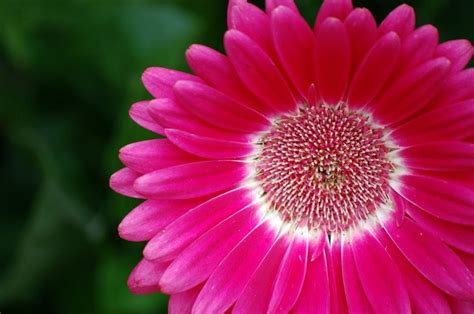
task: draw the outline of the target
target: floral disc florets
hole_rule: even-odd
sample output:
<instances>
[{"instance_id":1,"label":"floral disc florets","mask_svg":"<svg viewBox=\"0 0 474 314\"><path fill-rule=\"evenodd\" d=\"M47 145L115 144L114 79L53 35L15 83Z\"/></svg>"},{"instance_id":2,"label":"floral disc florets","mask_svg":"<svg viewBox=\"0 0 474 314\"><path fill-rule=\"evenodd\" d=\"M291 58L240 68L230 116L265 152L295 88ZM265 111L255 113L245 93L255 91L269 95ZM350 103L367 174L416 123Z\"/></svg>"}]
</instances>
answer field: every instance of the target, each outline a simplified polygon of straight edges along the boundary
<instances>
[{"instance_id":1,"label":"floral disc florets","mask_svg":"<svg viewBox=\"0 0 474 314\"><path fill-rule=\"evenodd\" d=\"M261 151L257 159L257 178L272 209L280 213L284 220L306 224L311 230L322 226L331 231L342 231L363 221L383 203L387 202L388 176L393 167L386 156L389 151L383 139L384 130L371 124L366 116L357 112L352 112L344 105L334 106L322 105L317 107L304 106L294 114L278 118L269 132L263 135L260 141Z\"/></svg>"}]
</instances>

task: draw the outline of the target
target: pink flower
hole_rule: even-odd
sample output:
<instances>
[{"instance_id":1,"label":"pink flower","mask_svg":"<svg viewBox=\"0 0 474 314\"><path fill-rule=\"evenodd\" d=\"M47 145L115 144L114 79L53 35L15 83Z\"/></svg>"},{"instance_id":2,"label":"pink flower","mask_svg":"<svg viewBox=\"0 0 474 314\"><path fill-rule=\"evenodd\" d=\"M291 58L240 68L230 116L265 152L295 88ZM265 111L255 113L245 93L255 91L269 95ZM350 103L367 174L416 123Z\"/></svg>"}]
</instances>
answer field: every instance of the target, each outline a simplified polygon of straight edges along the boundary
<instances>
[{"instance_id":1,"label":"pink flower","mask_svg":"<svg viewBox=\"0 0 474 314\"><path fill-rule=\"evenodd\" d=\"M159 291L170 295L169 313L266 313L371 313L473 313L474 306L474 69L465 69L473 53L473 47L466 39L438 43L437 29L429 24L416 28L413 8L406 5L395 8L378 27L369 10L353 7L350 0L326 0L319 11L313 31L301 16L292 0L266 0L266 13L244 0L230 0L228 16L229 29L224 38L226 55L200 45L192 45L185 55L194 75L161 68L148 68L143 75L144 85L155 99L134 104L130 111L131 118L143 127L166 137L125 146L118 155L126 167L112 176L111 187L120 194L146 200L127 216L119 226L120 237L130 241L147 241L143 258L130 275L128 285L133 293L147 293Z\"/></svg>"}]
</instances>

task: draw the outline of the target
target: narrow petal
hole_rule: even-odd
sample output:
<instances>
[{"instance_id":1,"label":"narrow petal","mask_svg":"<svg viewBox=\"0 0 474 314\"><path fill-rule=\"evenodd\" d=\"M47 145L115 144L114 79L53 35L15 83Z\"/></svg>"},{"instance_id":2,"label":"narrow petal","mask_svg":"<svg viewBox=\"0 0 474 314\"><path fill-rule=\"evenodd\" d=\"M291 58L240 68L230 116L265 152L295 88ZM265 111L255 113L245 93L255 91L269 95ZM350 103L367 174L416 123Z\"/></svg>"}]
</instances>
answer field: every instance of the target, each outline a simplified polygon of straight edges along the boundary
<instances>
[{"instance_id":1,"label":"narrow petal","mask_svg":"<svg viewBox=\"0 0 474 314\"><path fill-rule=\"evenodd\" d=\"M294 83L302 96L306 98L309 87L314 83L313 70L308 64L313 64L315 38L312 31L301 15L286 7L280 6L272 12L271 21L273 38L277 51L281 63L285 69L289 77Z\"/></svg>"},{"instance_id":2,"label":"narrow petal","mask_svg":"<svg viewBox=\"0 0 474 314\"><path fill-rule=\"evenodd\" d=\"M299 235L297 234L294 238L283 259L277 274L275 285L274 285L272 297L270 301L268 312L273 313L288 313L292 308L296 302L303 286L306 274L308 255L308 234Z\"/></svg>"},{"instance_id":3,"label":"narrow petal","mask_svg":"<svg viewBox=\"0 0 474 314\"><path fill-rule=\"evenodd\" d=\"M191 74L186 73L165 68L152 67L145 70L142 76L142 80L145 87L152 96L156 98L173 98L173 87L176 82L180 80L186 80L198 82L202 82L202 80L195 76Z\"/></svg>"},{"instance_id":4,"label":"narrow petal","mask_svg":"<svg viewBox=\"0 0 474 314\"><path fill-rule=\"evenodd\" d=\"M203 196L222 191L228 188L235 186L248 176L248 170L246 164L242 162L232 161L205 161L181 165L158 170L142 176L135 181L134 188L137 192L151 198L160 199L188 199Z\"/></svg>"},{"instance_id":5,"label":"narrow petal","mask_svg":"<svg viewBox=\"0 0 474 314\"><path fill-rule=\"evenodd\" d=\"M398 57L400 48L400 40L397 34L393 32L390 32L379 40L368 53L355 75L349 91L348 102L351 108L359 108L363 107L375 97L389 78L392 73Z\"/></svg>"},{"instance_id":6,"label":"narrow petal","mask_svg":"<svg viewBox=\"0 0 474 314\"><path fill-rule=\"evenodd\" d=\"M403 39L409 35L414 30L415 26L415 14L414 10L410 5L402 4L391 12L389 14L382 22L379 28L379 36L383 36L383 35L392 31L396 32L399 36Z\"/></svg>"},{"instance_id":7,"label":"narrow petal","mask_svg":"<svg viewBox=\"0 0 474 314\"><path fill-rule=\"evenodd\" d=\"M295 109L295 100L290 89L277 67L264 51L255 44L249 37L238 31L233 30L226 32L225 39L225 47L230 59L237 71L241 79L251 91L269 107L282 112L286 112Z\"/></svg>"},{"instance_id":8,"label":"narrow petal","mask_svg":"<svg viewBox=\"0 0 474 314\"><path fill-rule=\"evenodd\" d=\"M413 119L393 130L390 135L393 140L398 144L402 146L411 146L426 142L445 140L460 140L474 134L474 119L472 119L474 112L474 99L449 106L436 109L428 112Z\"/></svg>"},{"instance_id":9,"label":"narrow petal","mask_svg":"<svg viewBox=\"0 0 474 314\"><path fill-rule=\"evenodd\" d=\"M227 218L248 205L252 202L252 198L247 189L239 188L216 197L192 209L169 225L161 232L148 242L144 250L144 255L148 260L164 261L173 259L185 248L200 236Z\"/></svg>"},{"instance_id":10,"label":"narrow petal","mask_svg":"<svg viewBox=\"0 0 474 314\"><path fill-rule=\"evenodd\" d=\"M145 241L149 240L165 227L189 210L201 203L205 201L205 199L193 199L189 200L147 200L134 209L123 219L118 228L120 237L129 241Z\"/></svg>"},{"instance_id":11,"label":"narrow petal","mask_svg":"<svg viewBox=\"0 0 474 314\"><path fill-rule=\"evenodd\" d=\"M405 175L400 178L398 183L393 186L396 191L412 203L434 216L449 221L460 224L474 226L474 194L472 190L459 184L448 181L426 176Z\"/></svg>"},{"instance_id":12,"label":"narrow petal","mask_svg":"<svg viewBox=\"0 0 474 314\"><path fill-rule=\"evenodd\" d=\"M319 91L324 101L329 104L336 104L343 99L348 82L350 71L351 62L350 57L350 46L348 36L343 23L339 20L335 18L328 18L322 23L317 35L316 47L315 51L316 55L316 75Z\"/></svg>"},{"instance_id":13,"label":"narrow petal","mask_svg":"<svg viewBox=\"0 0 474 314\"><path fill-rule=\"evenodd\" d=\"M428 171L417 169L412 169L413 176L414 175L426 177L432 177L439 180L443 181L447 181L464 187L474 191L474 170L456 171Z\"/></svg>"},{"instance_id":14,"label":"narrow petal","mask_svg":"<svg viewBox=\"0 0 474 314\"><path fill-rule=\"evenodd\" d=\"M137 172L142 173L146 173L172 166L198 161L200 159L178 148L167 139L159 139L157 140L148 140L127 145L120 150L119 157L123 164Z\"/></svg>"},{"instance_id":15,"label":"narrow petal","mask_svg":"<svg viewBox=\"0 0 474 314\"><path fill-rule=\"evenodd\" d=\"M472 274L474 274L474 254L465 253L464 251L455 251L459 257L470 271L471 271Z\"/></svg>"},{"instance_id":16,"label":"narrow petal","mask_svg":"<svg viewBox=\"0 0 474 314\"><path fill-rule=\"evenodd\" d=\"M129 115L133 121L134 121L139 125L144 128L158 134L164 134L164 130L162 126L155 120L149 115L148 110L150 101L142 101L136 103L132 105L129 111Z\"/></svg>"},{"instance_id":17,"label":"narrow petal","mask_svg":"<svg viewBox=\"0 0 474 314\"><path fill-rule=\"evenodd\" d=\"M460 300L455 298L451 298L450 302L452 313L459 314L470 314L474 313L474 301L466 300Z\"/></svg>"},{"instance_id":18,"label":"narrow petal","mask_svg":"<svg viewBox=\"0 0 474 314\"><path fill-rule=\"evenodd\" d=\"M451 61L452 65L451 69L451 73L455 73L465 68L471 59L473 55L474 50L471 43L467 40L453 40L442 43L438 46L435 53L437 56L446 57Z\"/></svg>"},{"instance_id":19,"label":"narrow petal","mask_svg":"<svg viewBox=\"0 0 474 314\"><path fill-rule=\"evenodd\" d=\"M376 41L377 37L377 25L374 17L370 11L364 8L355 8L348 16L344 22L350 42L352 63L352 73L357 69L364 58ZM364 34L364 36L360 36L360 34Z\"/></svg>"},{"instance_id":20,"label":"narrow petal","mask_svg":"<svg viewBox=\"0 0 474 314\"><path fill-rule=\"evenodd\" d=\"M385 231L380 230L381 232L376 233L378 239L385 248L391 257L396 263L401 273L408 291L411 303L412 309L414 313L450 313L448 303L442 291L435 286L416 270L401 253L389 237Z\"/></svg>"},{"instance_id":21,"label":"narrow petal","mask_svg":"<svg viewBox=\"0 0 474 314\"><path fill-rule=\"evenodd\" d=\"M330 299L330 305L331 313L348 313L346 296L345 294L342 273L341 238L332 239L331 246L326 248L328 259L328 273L329 277Z\"/></svg>"},{"instance_id":22,"label":"narrow petal","mask_svg":"<svg viewBox=\"0 0 474 314\"><path fill-rule=\"evenodd\" d=\"M131 292L135 294L146 294L156 292L160 290L159 281L162 275L170 263L160 263L149 261L143 258L136 266L131 273L128 279L128 287Z\"/></svg>"},{"instance_id":23,"label":"narrow petal","mask_svg":"<svg viewBox=\"0 0 474 314\"><path fill-rule=\"evenodd\" d=\"M313 313L318 314L326 314L330 313L330 296L328 268L326 253L319 244L313 245L310 251L305 281L299 297L292 311L293 312L299 314Z\"/></svg>"},{"instance_id":24,"label":"narrow petal","mask_svg":"<svg viewBox=\"0 0 474 314\"><path fill-rule=\"evenodd\" d=\"M265 0L265 4L266 12L270 14L271 14L273 10L280 6L284 6L290 9L296 13L299 13L298 9L295 3L294 4L294 0Z\"/></svg>"},{"instance_id":25,"label":"narrow petal","mask_svg":"<svg viewBox=\"0 0 474 314\"><path fill-rule=\"evenodd\" d=\"M440 95L436 102L433 106L434 108L446 106L455 103L474 98L474 68L470 68L454 74L449 77L446 81L441 91L440 90Z\"/></svg>"},{"instance_id":26,"label":"narrow petal","mask_svg":"<svg viewBox=\"0 0 474 314\"><path fill-rule=\"evenodd\" d=\"M402 158L403 165L409 168L436 171L465 171L474 170L474 144L462 142L441 141L439 142L427 143L402 149L397 152L397 155Z\"/></svg>"},{"instance_id":27,"label":"narrow petal","mask_svg":"<svg viewBox=\"0 0 474 314\"><path fill-rule=\"evenodd\" d=\"M271 57L275 57L275 51L272 44L270 22L269 17L255 5L248 3L242 3L242 4L234 6L231 12L232 28L246 35Z\"/></svg>"},{"instance_id":28,"label":"narrow petal","mask_svg":"<svg viewBox=\"0 0 474 314\"><path fill-rule=\"evenodd\" d=\"M342 21L344 21L346 17L350 14L353 8L352 4L352 0L324 0L319 10L315 23L315 29L317 32L321 25L327 18L332 17L336 18Z\"/></svg>"},{"instance_id":29,"label":"narrow petal","mask_svg":"<svg viewBox=\"0 0 474 314\"><path fill-rule=\"evenodd\" d=\"M290 236L286 233L282 233L274 243L268 253L260 264L242 293L239 297L233 309L232 313L236 314L259 313L267 313L276 278L275 278L286 252L290 244Z\"/></svg>"},{"instance_id":30,"label":"narrow petal","mask_svg":"<svg viewBox=\"0 0 474 314\"><path fill-rule=\"evenodd\" d=\"M209 123L225 129L239 132L248 133L266 130L270 121L256 111L245 106L235 101L224 94L203 84L187 81L179 81L174 88L175 94L180 104L195 115Z\"/></svg>"},{"instance_id":31,"label":"narrow petal","mask_svg":"<svg viewBox=\"0 0 474 314\"><path fill-rule=\"evenodd\" d=\"M404 220L406 215L406 209L407 203L408 201L400 195L394 190L390 188L389 195L391 200L395 211L395 219L397 226L401 224Z\"/></svg>"},{"instance_id":32,"label":"narrow petal","mask_svg":"<svg viewBox=\"0 0 474 314\"><path fill-rule=\"evenodd\" d=\"M166 129L165 132L168 139L181 149L187 152L200 157L214 159L236 159L246 157L254 153L256 147L249 143L221 140L197 135L174 129Z\"/></svg>"},{"instance_id":33,"label":"narrow petal","mask_svg":"<svg viewBox=\"0 0 474 314\"><path fill-rule=\"evenodd\" d=\"M245 104L263 114L269 114L271 110L255 98L242 83L235 70L227 57L219 52L205 46L193 44L187 51L186 54L187 61L191 69L208 84L241 103Z\"/></svg>"},{"instance_id":34,"label":"narrow petal","mask_svg":"<svg viewBox=\"0 0 474 314\"><path fill-rule=\"evenodd\" d=\"M128 197L137 198L145 198L136 191L133 187L135 181L141 174L132 170L128 168L123 168L112 175L109 182L111 189L118 193Z\"/></svg>"},{"instance_id":35,"label":"narrow petal","mask_svg":"<svg viewBox=\"0 0 474 314\"><path fill-rule=\"evenodd\" d=\"M260 263L271 247L277 235L278 229L274 224L267 220L260 225L255 229L243 240L239 244L220 264L207 281L197 299L193 309L193 313L219 313L224 312L232 306L242 292Z\"/></svg>"},{"instance_id":36,"label":"narrow petal","mask_svg":"<svg viewBox=\"0 0 474 314\"><path fill-rule=\"evenodd\" d=\"M245 139L245 135L229 131L212 125L192 114L181 106L173 99L158 99L150 102L148 109L150 116L157 121L165 128L169 128L178 129L196 134L219 139L232 140L238 140Z\"/></svg>"},{"instance_id":37,"label":"narrow petal","mask_svg":"<svg viewBox=\"0 0 474 314\"><path fill-rule=\"evenodd\" d=\"M424 232L411 220L407 219L401 226L397 227L392 223L386 222L384 225L390 237L403 254L417 270L433 283L441 289L455 297L471 299L474 298L474 280L473 276L466 266L456 254L446 245L428 233Z\"/></svg>"},{"instance_id":38,"label":"narrow petal","mask_svg":"<svg viewBox=\"0 0 474 314\"><path fill-rule=\"evenodd\" d=\"M232 29L233 27L232 15L231 13L234 6L242 4L247 3L247 0L229 0L227 11L227 23L228 29Z\"/></svg>"},{"instance_id":39,"label":"narrow petal","mask_svg":"<svg viewBox=\"0 0 474 314\"><path fill-rule=\"evenodd\" d=\"M447 222L428 214L412 205L407 207L407 211L414 221L424 229L451 246L468 253L474 254L474 229L470 227L464 226L458 224Z\"/></svg>"},{"instance_id":40,"label":"narrow petal","mask_svg":"<svg viewBox=\"0 0 474 314\"><path fill-rule=\"evenodd\" d=\"M165 293L174 294L191 288L205 281L229 252L254 228L258 225L259 219L254 206L248 206L220 223L207 232L188 247L175 259L161 278L160 285ZM189 231L185 231L185 236L188 232Z\"/></svg>"},{"instance_id":41,"label":"narrow petal","mask_svg":"<svg viewBox=\"0 0 474 314\"><path fill-rule=\"evenodd\" d=\"M183 292L171 295L169 300L168 309L168 314L187 314L192 312L192 308L199 293L203 286L198 286L191 289Z\"/></svg>"},{"instance_id":42,"label":"narrow petal","mask_svg":"<svg viewBox=\"0 0 474 314\"><path fill-rule=\"evenodd\" d=\"M363 288L360 281L357 268L354 259L350 243L343 243L342 250L342 270L344 285L349 313L373 313L371 306L366 296Z\"/></svg>"},{"instance_id":43,"label":"narrow petal","mask_svg":"<svg viewBox=\"0 0 474 314\"><path fill-rule=\"evenodd\" d=\"M390 87L386 92L373 102L374 111L373 114L376 121L382 125L393 124L408 117L422 109L434 96L446 75L450 67L450 63L448 59L444 58L437 58L429 61L400 76Z\"/></svg>"},{"instance_id":44,"label":"narrow petal","mask_svg":"<svg viewBox=\"0 0 474 314\"><path fill-rule=\"evenodd\" d=\"M398 71L403 72L407 69L418 65L423 62L425 62L433 57L438 43L439 37L438 31L433 25L424 25L413 32L405 39L401 48L400 57L398 64Z\"/></svg>"},{"instance_id":45,"label":"narrow petal","mask_svg":"<svg viewBox=\"0 0 474 314\"><path fill-rule=\"evenodd\" d=\"M375 313L411 313L410 302L406 288L404 284L399 270L394 262L383 247L370 233L366 233L359 238L353 240L351 244L355 263L358 271L360 282L365 292L365 294Z\"/></svg>"}]
</instances>

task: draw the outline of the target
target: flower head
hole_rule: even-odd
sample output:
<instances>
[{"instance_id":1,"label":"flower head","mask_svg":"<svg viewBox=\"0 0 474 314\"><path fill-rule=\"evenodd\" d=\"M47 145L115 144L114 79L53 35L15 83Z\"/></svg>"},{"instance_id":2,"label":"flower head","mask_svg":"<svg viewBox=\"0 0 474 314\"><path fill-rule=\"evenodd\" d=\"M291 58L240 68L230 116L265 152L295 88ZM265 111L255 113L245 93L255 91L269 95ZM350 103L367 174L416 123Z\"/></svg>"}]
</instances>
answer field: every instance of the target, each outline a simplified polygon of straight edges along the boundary
<instances>
[{"instance_id":1,"label":"flower head","mask_svg":"<svg viewBox=\"0 0 474 314\"><path fill-rule=\"evenodd\" d=\"M430 25L415 28L414 10L406 5L398 6L378 26L368 9L354 8L350 0L325 0L319 12L313 30L304 20L292 0L266 0L266 13L244 0L230 0L228 15L229 30L224 39L226 55L200 45L192 45L185 55L194 75L161 68L148 68L143 75L144 85L155 99L134 104L130 111L131 118L145 128L165 137L124 146L119 157L126 167L112 176L111 187L119 193L144 200L119 225L120 237L132 241L147 241L143 258L130 275L128 284L133 293L148 293L158 291L171 295L169 308L171 313L218 313L230 310L236 313L346 313L473 312L474 306L474 71L465 68L474 53L471 44L463 39L439 43L437 29Z\"/></svg>"}]
</instances>

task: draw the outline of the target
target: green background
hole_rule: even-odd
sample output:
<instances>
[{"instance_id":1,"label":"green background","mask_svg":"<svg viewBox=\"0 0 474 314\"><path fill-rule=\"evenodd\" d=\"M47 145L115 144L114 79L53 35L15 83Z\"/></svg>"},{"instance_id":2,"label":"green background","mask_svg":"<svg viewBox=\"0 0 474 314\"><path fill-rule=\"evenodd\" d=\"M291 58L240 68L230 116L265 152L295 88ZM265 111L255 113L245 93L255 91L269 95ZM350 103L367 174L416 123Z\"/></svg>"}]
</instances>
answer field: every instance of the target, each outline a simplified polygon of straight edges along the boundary
<instances>
[{"instance_id":1,"label":"green background","mask_svg":"<svg viewBox=\"0 0 474 314\"><path fill-rule=\"evenodd\" d=\"M129 243L118 238L116 227L122 218L137 202L115 194L108 187L108 177L121 167L117 157L117 150L128 143L150 138L154 135L140 128L129 119L127 112L133 102L149 98L140 81L141 71L152 65L187 70L184 58L185 48L196 42L222 50L221 40L225 30L226 0L180 0L118 1L108 0L74 1L47 0L13 1L0 0L0 189L1 193L0 244L0 313L166 313L167 297L157 294L149 296L135 296L128 292L126 285L127 276L140 257L143 244ZM439 27L442 40L461 38L474 39L474 1L418 0L408 2L417 9L418 24L430 23ZM355 1L355 5L369 7L379 20L401 1ZM320 0L301 0L296 1L307 19L312 21Z\"/></svg>"}]
</instances>

